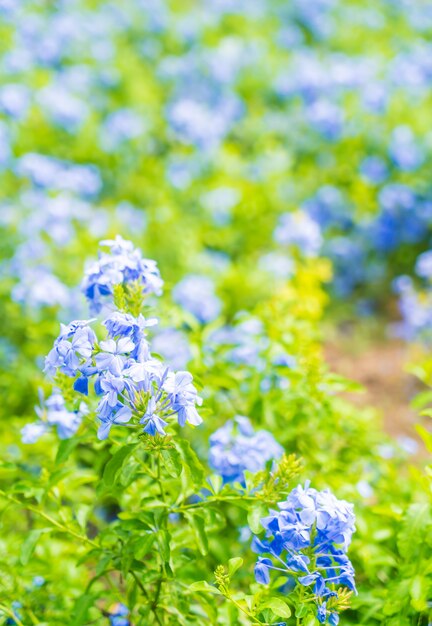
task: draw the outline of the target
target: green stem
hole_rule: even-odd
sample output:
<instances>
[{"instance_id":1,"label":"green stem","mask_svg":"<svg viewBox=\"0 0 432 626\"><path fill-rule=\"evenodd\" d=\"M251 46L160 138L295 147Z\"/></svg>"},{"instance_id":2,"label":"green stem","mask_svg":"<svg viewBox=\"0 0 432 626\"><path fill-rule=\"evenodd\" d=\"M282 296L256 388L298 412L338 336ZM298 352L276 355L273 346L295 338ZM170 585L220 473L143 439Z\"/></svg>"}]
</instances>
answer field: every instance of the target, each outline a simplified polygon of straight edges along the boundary
<instances>
[{"instance_id":1,"label":"green stem","mask_svg":"<svg viewBox=\"0 0 432 626\"><path fill-rule=\"evenodd\" d=\"M24 626L23 622L15 615L15 613L6 606L2 604L0 604L0 610L1 610L9 616L9 617L13 619L16 626Z\"/></svg>"},{"instance_id":2,"label":"green stem","mask_svg":"<svg viewBox=\"0 0 432 626\"><path fill-rule=\"evenodd\" d=\"M268 624L260 621L260 620L246 609L239 603L233 598L229 595L224 596L231 602L244 614L256 624L260 625L261 626L268 626Z\"/></svg>"},{"instance_id":3,"label":"green stem","mask_svg":"<svg viewBox=\"0 0 432 626\"><path fill-rule=\"evenodd\" d=\"M101 547L97 543L93 541L86 536L78 533L72 529L61 523L56 520L49 515L42 511L32 505L28 504L17 499L1 490L0 491L0 495L6 499L28 510L41 517L57 528L61 531L71 535L77 539L90 545L93 547L97 548Z\"/></svg>"}]
</instances>

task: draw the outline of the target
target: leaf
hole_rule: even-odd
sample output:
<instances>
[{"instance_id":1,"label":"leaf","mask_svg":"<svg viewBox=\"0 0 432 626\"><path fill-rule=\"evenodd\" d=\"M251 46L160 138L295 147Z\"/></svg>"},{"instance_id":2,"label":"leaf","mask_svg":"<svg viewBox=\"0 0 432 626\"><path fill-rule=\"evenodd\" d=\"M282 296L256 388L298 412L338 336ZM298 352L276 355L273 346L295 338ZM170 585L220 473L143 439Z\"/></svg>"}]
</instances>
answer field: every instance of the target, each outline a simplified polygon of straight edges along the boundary
<instances>
[{"instance_id":1,"label":"leaf","mask_svg":"<svg viewBox=\"0 0 432 626\"><path fill-rule=\"evenodd\" d=\"M425 446L429 452L432 452L432 433L431 433L425 428L422 425L418 424L415 427L418 433L423 441L425 445Z\"/></svg>"},{"instance_id":2,"label":"leaf","mask_svg":"<svg viewBox=\"0 0 432 626\"><path fill-rule=\"evenodd\" d=\"M55 459L55 465L58 465L66 461L73 449L78 445L79 441L77 438L72 438L61 441L60 445L59 445Z\"/></svg>"},{"instance_id":3,"label":"leaf","mask_svg":"<svg viewBox=\"0 0 432 626\"><path fill-rule=\"evenodd\" d=\"M195 452L191 447L188 441L184 439L178 439L175 444L183 462L184 467L187 471L194 486L199 487L203 486L205 478L205 473L204 468Z\"/></svg>"},{"instance_id":4,"label":"leaf","mask_svg":"<svg viewBox=\"0 0 432 626\"><path fill-rule=\"evenodd\" d=\"M76 509L75 513L75 517L81 529L85 531L87 524L87 520L91 511L91 507L88 505L80 504Z\"/></svg>"},{"instance_id":5,"label":"leaf","mask_svg":"<svg viewBox=\"0 0 432 626\"><path fill-rule=\"evenodd\" d=\"M28 563L33 552L41 535L45 533L51 532L52 528L43 528L41 529L35 529L29 532L26 538L21 547L20 556L20 561L22 565L26 565Z\"/></svg>"},{"instance_id":6,"label":"leaf","mask_svg":"<svg viewBox=\"0 0 432 626\"><path fill-rule=\"evenodd\" d=\"M206 555L208 552L208 543L207 536L205 530L205 526L204 519L200 515L193 513L187 512L189 513L184 514L191 524L197 543L199 551L202 555Z\"/></svg>"},{"instance_id":7,"label":"leaf","mask_svg":"<svg viewBox=\"0 0 432 626\"><path fill-rule=\"evenodd\" d=\"M411 402L411 408L419 410L432 402L432 390L427 390L417 394Z\"/></svg>"},{"instance_id":8,"label":"leaf","mask_svg":"<svg viewBox=\"0 0 432 626\"><path fill-rule=\"evenodd\" d=\"M112 556L111 554L104 554L97 563L95 571L96 576L99 577L102 573L106 571L108 564L111 562Z\"/></svg>"},{"instance_id":9,"label":"leaf","mask_svg":"<svg viewBox=\"0 0 432 626\"><path fill-rule=\"evenodd\" d=\"M221 595L221 592L215 587L211 585L206 581L198 581L194 583L192 583L188 588L192 591L203 591L214 594Z\"/></svg>"},{"instance_id":10,"label":"leaf","mask_svg":"<svg viewBox=\"0 0 432 626\"><path fill-rule=\"evenodd\" d=\"M243 559L240 557L234 557L228 561L228 572L230 577L234 575L237 570L243 565Z\"/></svg>"},{"instance_id":11,"label":"leaf","mask_svg":"<svg viewBox=\"0 0 432 626\"><path fill-rule=\"evenodd\" d=\"M154 533L150 532L137 538L134 544L134 552L135 558L139 560L143 560L148 553L150 549L156 538Z\"/></svg>"},{"instance_id":12,"label":"leaf","mask_svg":"<svg viewBox=\"0 0 432 626\"><path fill-rule=\"evenodd\" d=\"M256 503L258 504L253 504L252 507L248 513L247 520L248 518L248 524L254 534L257 534L263 531L263 527L259 521L267 515L267 510L264 504L260 502Z\"/></svg>"},{"instance_id":13,"label":"leaf","mask_svg":"<svg viewBox=\"0 0 432 626\"><path fill-rule=\"evenodd\" d=\"M415 558L420 548L423 544L423 539L430 520L430 511L428 503L415 503L410 506L404 518L402 529L398 535L398 548L401 556L407 559Z\"/></svg>"},{"instance_id":14,"label":"leaf","mask_svg":"<svg viewBox=\"0 0 432 626\"><path fill-rule=\"evenodd\" d=\"M271 598L264 603L260 608L269 608L276 616L285 618L289 618L291 615L291 610L289 606L288 606L286 602L279 598Z\"/></svg>"},{"instance_id":15,"label":"leaf","mask_svg":"<svg viewBox=\"0 0 432 626\"><path fill-rule=\"evenodd\" d=\"M95 600L95 596L91 594L84 594L79 597L75 603L73 611L73 620L69 626L83 626L88 623L87 621L88 611L91 606L93 606Z\"/></svg>"},{"instance_id":16,"label":"leaf","mask_svg":"<svg viewBox=\"0 0 432 626\"><path fill-rule=\"evenodd\" d=\"M169 475L173 477L179 477L181 474L183 468L180 455L178 451L174 448L162 450L161 454L164 462L164 467Z\"/></svg>"},{"instance_id":17,"label":"leaf","mask_svg":"<svg viewBox=\"0 0 432 626\"><path fill-rule=\"evenodd\" d=\"M412 600L412 605L415 610L419 611L426 611L428 606L427 600L428 594L428 581L423 577L417 574L412 580L410 586L410 593Z\"/></svg>"},{"instance_id":18,"label":"leaf","mask_svg":"<svg viewBox=\"0 0 432 626\"><path fill-rule=\"evenodd\" d=\"M223 477L218 474L214 474L207 478L207 481L210 487L210 491L214 494L219 494L222 489L223 485Z\"/></svg>"},{"instance_id":19,"label":"leaf","mask_svg":"<svg viewBox=\"0 0 432 626\"><path fill-rule=\"evenodd\" d=\"M170 544L171 536L169 532L165 530L160 530L158 533L158 539L157 539L160 552L160 556L165 563L169 563L170 557Z\"/></svg>"},{"instance_id":20,"label":"leaf","mask_svg":"<svg viewBox=\"0 0 432 626\"><path fill-rule=\"evenodd\" d=\"M103 480L106 485L110 485L114 483L117 474L123 465L126 460L130 455L136 447L137 444L129 444L122 447L115 453L105 466L103 474Z\"/></svg>"}]
</instances>

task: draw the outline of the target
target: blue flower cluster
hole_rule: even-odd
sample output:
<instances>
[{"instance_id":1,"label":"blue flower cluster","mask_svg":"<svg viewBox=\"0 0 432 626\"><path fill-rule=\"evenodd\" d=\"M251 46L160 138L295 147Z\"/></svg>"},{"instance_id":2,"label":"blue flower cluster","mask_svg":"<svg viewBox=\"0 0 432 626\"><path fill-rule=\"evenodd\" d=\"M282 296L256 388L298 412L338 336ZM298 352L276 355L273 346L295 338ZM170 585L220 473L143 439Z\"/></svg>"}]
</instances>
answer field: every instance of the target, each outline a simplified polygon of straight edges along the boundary
<instances>
[{"instance_id":1,"label":"blue flower cluster","mask_svg":"<svg viewBox=\"0 0 432 626\"><path fill-rule=\"evenodd\" d=\"M87 406L84 402L80 402L78 410L73 411L69 411L66 406L65 400L59 391L56 391L49 397L45 401L41 393L40 405L35 408L36 413L39 418L37 422L27 424L22 428L21 433L23 443L32 444L36 442L41 436L56 427L58 435L60 439L67 439L73 436L77 431L81 424L83 416L88 412Z\"/></svg>"},{"instance_id":2,"label":"blue flower cluster","mask_svg":"<svg viewBox=\"0 0 432 626\"><path fill-rule=\"evenodd\" d=\"M224 483L231 482L244 482L244 471L255 473L263 469L268 462L280 458L283 453L283 449L268 431L262 430L255 432L248 418L243 416L237 416L234 420L230 420L210 436L210 444L209 463L213 470L223 477Z\"/></svg>"},{"instance_id":3,"label":"blue flower cluster","mask_svg":"<svg viewBox=\"0 0 432 626\"><path fill-rule=\"evenodd\" d=\"M120 235L114 240L101 241L101 245L109 248L110 253L100 253L98 260L87 269L82 285L82 289L90 305L92 313L99 313L102 309L104 302L112 296L114 284L127 284L137 282L141 284L143 293L160 295L163 283L155 261L142 258L140 251L134 248L132 243L124 240Z\"/></svg>"},{"instance_id":4,"label":"blue flower cluster","mask_svg":"<svg viewBox=\"0 0 432 626\"><path fill-rule=\"evenodd\" d=\"M192 375L186 371L175 372L160 360L152 357L146 335L146 329L158 323L154 318L146 319L141 314L137 317L115 310L102 322L106 332L106 339L99 341L90 325L97 320L76 320L67 325L61 325L61 331L45 361L45 372L52 377L58 372L74 379L73 386L75 391L88 396L92 380L95 395L100 398L96 411L99 422L98 437L106 440L113 425L124 425L131 421L142 424L145 432L151 435L166 435L165 429L170 419L175 416L181 428L187 423L197 426L202 422L196 407L202 403L192 382ZM161 281L154 262L143 260L139 251L133 249L132 245L118 237L115 242L110 242L113 255L103 255L98 265L100 273L90 272L86 278L87 283L92 282L95 288L87 294L94 309L100 307L100 296L110 294L115 284L127 284L133 279L138 285L138 289L148 292L160 288ZM63 402L62 396L55 395L57 402L47 414L47 422L58 425L59 435L63 438L71 436L79 425L79 412L75 416L75 421L66 427L65 421L67 412L56 405ZM24 427L23 436L30 443L46 431L45 421ZM109 291L101 291L100 285L108 285Z\"/></svg>"},{"instance_id":5,"label":"blue flower cluster","mask_svg":"<svg viewBox=\"0 0 432 626\"><path fill-rule=\"evenodd\" d=\"M96 344L96 337L89 325L91 321L74 321L62 330L46 360L46 372L53 374L58 370L74 379L74 390L88 396L90 379L94 381L94 392L101 397L97 407L97 414L100 424L97 437L105 440L113 424L127 424L133 418L143 425L146 433L164 435L170 417L175 416L182 427L187 423L198 425L202 422L195 406L202 403L192 382L192 375L185 371L174 372L161 361L151 356L145 329L157 322L153 319L146 320L141 314L138 318L116 311L102 322L107 331L107 339Z\"/></svg>"},{"instance_id":6,"label":"blue flower cluster","mask_svg":"<svg viewBox=\"0 0 432 626\"><path fill-rule=\"evenodd\" d=\"M267 585L270 581L270 575L273 570L286 576L297 584L306 588L313 594L317 605L317 618L320 623L336 626L339 621L338 613L327 608L330 599L337 597L336 585L345 586L355 592L354 570L347 553L355 527L355 518L352 505L336 498L329 490L319 491L311 488L307 482L305 487L299 486L293 490L285 501L278 504L278 510L271 510L269 516L260 521L266 532L265 539L253 538L253 549L259 554L270 555L264 557L260 556L255 567L255 575L257 582Z\"/></svg>"}]
</instances>

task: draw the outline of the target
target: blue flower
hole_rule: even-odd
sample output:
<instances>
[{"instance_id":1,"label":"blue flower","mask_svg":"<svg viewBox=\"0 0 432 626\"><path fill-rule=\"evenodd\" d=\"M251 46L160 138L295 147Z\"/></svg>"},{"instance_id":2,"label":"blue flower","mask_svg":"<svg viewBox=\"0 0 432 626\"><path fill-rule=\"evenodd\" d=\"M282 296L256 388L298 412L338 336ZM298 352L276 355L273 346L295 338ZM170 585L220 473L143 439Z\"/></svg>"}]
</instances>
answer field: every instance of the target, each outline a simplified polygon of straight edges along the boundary
<instances>
[{"instance_id":1,"label":"blue flower","mask_svg":"<svg viewBox=\"0 0 432 626\"><path fill-rule=\"evenodd\" d=\"M101 422L98 431L98 438L101 440L107 439L111 428L113 424L123 425L129 422L132 416L132 412L130 407L118 403L112 408L104 397L98 407L98 416Z\"/></svg>"},{"instance_id":2,"label":"blue flower","mask_svg":"<svg viewBox=\"0 0 432 626\"><path fill-rule=\"evenodd\" d=\"M152 339L152 351L162 356L165 361L174 369L184 369L192 357L192 355L186 335L179 331L170 328L161 331Z\"/></svg>"},{"instance_id":3,"label":"blue flower","mask_svg":"<svg viewBox=\"0 0 432 626\"><path fill-rule=\"evenodd\" d=\"M269 516L260 521L266 532L265 539L254 538L252 548L256 553L271 555L264 559L258 558L255 572L257 582L268 584L271 570L283 571L287 577L292 578L299 584L307 588L317 603L317 616L320 623L327 623L326 599L336 596L335 585L343 585L355 591L354 570L346 553L355 529L355 519L352 506L343 500L339 500L328 490L318 491L309 487L307 482L304 488L300 485L291 492L285 502L278 503L278 510L271 510ZM339 617L335 611L329 615L329 623L336 625Z\"/></svg>"},{"instance_id":4,"label":"blue flower","mask_svg":"<svg viewBox=\"0 0 432 626\"><path fill-rule=\"evenodd\" d=\"M281 216L278 224L274 232L274 238L279 244L296 247L306 256L316 256L321 248L322 242L322 235L318 224L306 213L299 211L294 213L286 213Z\"/></svg>"},{"instance_id":5,"label":"blue flower","mask_svg":"<svg viewBox=\"0 0 432 626\"><path fill-rule=\"evenodd\" d=\"M326 623L327 617L326 604L325 602L322 604L318 605L317 610L317 618L320 623Z\"/></svg>"},{"instance_id":6,"label":"blue flower","mask_svg":"<svg viewBox=\"0 0 432 626\"><path fill-rule=\"evenodd\" d=\"M415 268L416 274L421 277L427 279L432 279L432 251L428 251L423 253L417 258Z\"/></svg>"},{"instance_id":7,"label":"blue flower","mask_svg":"<svg viewBox=\"0 0 432 626\"><path fill-rule=\"evenodd\" d=\"M257 582L261 584L269 584L270 580L270 573L269 568L273 568L273 564L271 560L267 558L262 558L260 556L255 566L254 572L255 576Z\"/></svg>"},{"instance_id":8,"label":"blue flower","mask_svg":"<svg viewBox=\"0 0 432 626\"><path fill-rule=\"evenodd\" d=\"M149 402L147 410L143 417L140 421L143 424L145 424L144 431L145 432L153 436L157 434L166 435L166 432L164 431L164 427L167 426L167 422L160 417L156 412L156 402L153 397Z\"/></svg>"},{"instance_id":9,"label":"blue flower","mask_svg":"<svg viewBox=\"0 0 432 626\"><path fill-rule=\"evenodd\" d=\"M129 612L128 608L124 605L119 602L116 606L111 609L109 618L110 622L110 626L130 626L130 622L128 618Z\"/></svg>"},{"instance_id":10,"label":"blue flower","mask_svg":"<svg viewBox=\"0 0 432 626\"><path fill-rule=\"evenodd\" d=\"M210 278L203 276L191 274L178 283L173 290L173 297L174 301L195 317L200 322L204 324L212 321L218 317L221 311L221 300L215 295L213 282Z\"/></svg>"},{"instance_id":11,"label":"blue flower","mask_svg":"<svg viewBox=\"0 0 432 626\"><path fill-rule=\"evenodd\" d=\"M53 348L45 359L45 372L51 375L55 373L57 369L69 376L73 377L86 364L92 353L96 339L96 337L92 329L88 326L92 320L76 320L67 326L61 325L61 331L59 337L55 340Z\"/></svg>"},{"instance_id":12,"label":"blue flower","mask_svg":"<svg viewBox=\"0 0 432 626\"><path fill-rule=\"evenodd\" d=\"M196 404L201 404L201 398L197 395L197 391L192 383L193 377L188 371L181 371L174 373L169 373L163 385L163 389L168 395L168 400L173 410L177 415L179 425L183 427L187 422L193 425L197 426L202 423L202 419L199 415L195 407Z\"/></svg>"},{"instance_id":13,"label":"blue flower","mask_svg":"<svg viewBox=\"0 0 432 626\"><path fill-rule=\"evenodd\" d=\"M90 305L91 310L96 313L100 312L104 303L112 297L114 286L136 282L142 285L142 293L160 295L163 283L155 261L142 258L140 251L134 248L133 244L119 236L114 240L101 241L100 245L110 249L110 253L100 253L98 261L94 262L87 270L82 285L82 289Z\"/></svg>"},{"instance_id":14,"label":"blue flower","mask_svg":"<svg viewBox=\"0 0 432 626\"><path fill-rule=\"evenodd\" d=\"M82 418L87 412L87 406L82 402L77 410L73 411L68 411L63 397L59 392L55 392L45 401L41 392L40 395L40 406L34 408L40 421L28 424L21 430L22 439L23 443L33 444L43 435L55 426L60 439L67 439L73 436L77 431L82 422Z\"/></svg>"},{"instance_id":15,"label":"blue flower","mask_svg":"<svg viewBox=\"0 0 432 626\"><path fill-rule=\"evenodd\" d=\"M144 126L142 117L136 112L131 109L123 108L115 111L108 116L101 127L101 131L100 140L102 148L107 152L113 152L127 142L137 138L143 133Z\"/></svg>"},{"instance_id":16,"label":"blue flower","mask_svg":"<svg viewBox=\"0 0 432 626\"><path fill-rule=\"evenodd\" d=\"M134 350L135 346L133 342L127 337L123 337L117 341L109 339L100 343L101 352L97 353L95 357L96 366L100 372L104 371L108 371L115 376L119 376L123 370L126 360L126 355Z\"/></svg>"},{"instance_id":17,"label":"blue flower","mask_svg":"<svg viewBox=\"0 0 432 626\"><path fill-rule=\"evenodd\" d=\"M278 444L270 433L263 430L255 432L248 418L238 415L235 420L231 420L210 436L210 447L209 462L212 468L223 477L224 482L244 482L244 470L256 473L265 468L267 462L281 457L283 453L282 447Z\"/></svg>"}]
</instances>

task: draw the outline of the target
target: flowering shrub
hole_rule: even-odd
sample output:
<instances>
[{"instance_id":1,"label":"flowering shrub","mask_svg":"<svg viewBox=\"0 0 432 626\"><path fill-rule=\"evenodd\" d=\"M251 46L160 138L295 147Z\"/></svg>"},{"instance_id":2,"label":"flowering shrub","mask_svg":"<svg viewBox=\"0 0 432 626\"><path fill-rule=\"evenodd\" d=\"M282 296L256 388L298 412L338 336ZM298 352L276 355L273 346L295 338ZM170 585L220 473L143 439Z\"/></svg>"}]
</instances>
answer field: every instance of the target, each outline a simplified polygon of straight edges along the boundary
<instances>
[{"instance_id":1,"label":"flowering shrub","mask_svg":"<svg viewBox=\"0 0 432 626\"><path fill-rule=\"evenodd\" d=\"M408 505L399 520L382 518L378 511L387 505L387 495L374 506L371 494L395 492L394 476L400 471L401 450L376 454L373 473L368 465L371 445L390 448L369 418L332 395L350 384L322 370L317 341L312 332L321 300L313 279L305 291L307 270L303 268L303 282L277 294L276 300L261 304L252 319L239 323L239 337L248 336L259 348L261 364L257 370L255 359L240 361L225 356L225 343L211 341L202 324L186 315L192 326L183 328L190 340L193 376L202 382L202 407L190 372L174 371L152 352L152 336L158 326L148 307L152 295L141 275L113 272L99 318L64 323L45 362L45 372L53 381L53 390L37 409L38 420L21 428L30 465L9 457L0 495L7 505L3 521L13 535L27 537L12 557L0 609L9 623L24 624L31 618L55 624L69 613L73 624L199 624L204 617L213 623L270 624L355 623L372 608L393 626L393 604L380 608L384 587L376 583L377 566L364 560L372 526L384 535L375 547L378 567L384 554L394 550L393 535L398 535L397 570L392 561L385 565L386 576L393 576L392 593L398 595L398 610L421 620L427 613L426 595L431 578L411 571L413 553L421 560L421 537L408 547L406 535L412 516L421 515L424 533L432 521L422 499L412 501L408 483L400 483L397 496ZM236 415L215 430L215 416L227 416L242 396L248 400L243 407L264 429L255 430L250 419ZM334 465L322 466L322 450L337 450L346 467L335 479ZM11 526L18 510L26 510L32 527ZM417 594L402 601L399 593L407 578ZM127 259L142 259L140 252L122 240ZM298 318L292 305L297 288L304 294ZM335 492L354 501L359 531L355 532L353 505L337 498ZM297 484L309 475L321 490ZM280 371L279 380L268 377L268 362ZM55 576L54 554L64 574ZM235 339L238 327L234 323L227 334ZM124 265L114 249L112 263ZM30 589L23 600L18 589ZM312 340L304 343L305 328ZM103 265L112 266L106 254ZM317 427L328 421L332 428ZM223 366L224 386L219 383ZM354 439L345 434L348 425Z\"/></svg>"}]
</instances>

